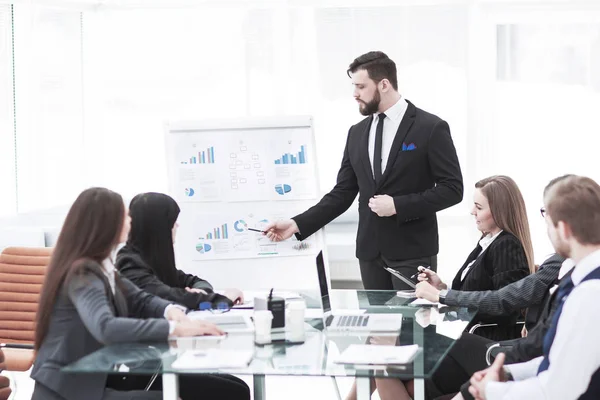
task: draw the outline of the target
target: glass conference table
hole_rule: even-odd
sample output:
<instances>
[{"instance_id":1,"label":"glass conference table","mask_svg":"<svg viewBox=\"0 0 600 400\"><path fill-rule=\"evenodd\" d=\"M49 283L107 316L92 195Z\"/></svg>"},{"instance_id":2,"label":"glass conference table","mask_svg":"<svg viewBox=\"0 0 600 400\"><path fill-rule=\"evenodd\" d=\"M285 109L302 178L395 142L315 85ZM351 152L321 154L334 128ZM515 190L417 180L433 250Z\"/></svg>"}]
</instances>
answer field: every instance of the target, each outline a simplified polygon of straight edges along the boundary
<instances>
[{"instance_id":1,"label":"glass conference table","mask_svg":"<svg viewBox=\"0 0 600 400\"><path fill-rule=\"evenodd\" d=\"M369 313L401 313L403 318L399 334L359 332L328 333L323 327L323 318L317 316L322 303L316 293L302 293L307 304L305 341L301 344L276 343L267 345L255 345L253 333L233 333L221 338L184 338L169 342L157 343L126 343L107 346L65 367L63 371L72 373L145 374L151 375L162 374L163 396L164 400L177 400L179 392L177 376L181 374L224 373L253 376L254 400L266 399L266 376L299 376L332 377L333 385L336 377L357 377L358 400L371 399L371 378L396 378L406 380L415 379L415 399L424 399L424 380L430 377L475 314L475 310L455 307L441 307L426 305L408 305L412 301L396 296L396 291L375 291L333 290L330 295L333 310L361 309ZM408 345L419 344L419 350L413 362L404 365L386 366L337 364L334 360L351 344L375 345L382 344ZM243 368L174 369L172 364L188 350L199 350L213 348L253 354L251 361ZM339 390L334 386L340 398Z\"/></svg>"}]
</instances>

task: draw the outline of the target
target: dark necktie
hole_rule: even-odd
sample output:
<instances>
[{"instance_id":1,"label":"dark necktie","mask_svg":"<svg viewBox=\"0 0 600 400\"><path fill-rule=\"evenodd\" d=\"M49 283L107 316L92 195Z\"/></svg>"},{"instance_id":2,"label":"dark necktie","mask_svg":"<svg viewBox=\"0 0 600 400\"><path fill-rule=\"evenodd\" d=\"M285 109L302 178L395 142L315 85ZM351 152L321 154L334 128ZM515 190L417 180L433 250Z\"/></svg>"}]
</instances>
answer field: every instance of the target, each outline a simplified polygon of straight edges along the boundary
<instances>
[{"instance_id":1,"label":"dark necktie","mask_svg":"<svg viewBox=\"0 0 600 400\"><path fill-rule=\"evenodd\" d=\"M384 120L386 116L383 112L378 115L378 123L376 128L375 143L373 162L374 178L377 183L381 180L382 176L382 148L383 130Z\"/></svg>"},{"instance_id":2,"label":"dark necktie","mask_svg":"<svg viewBox=\"0 0 600 400\"><path fill-rule=\"evenodd\" d=\"M563 277L559 286L555 300L558 304L557 309L556 309L552 318L552 322L545 335L543 341L543 350L544 358L539 366L538 373L547 370L549 367L549 352L556 334L557 332L557 327L563 307L565 301L575 286L570 275Z\"/></svg>"}]
</instances>

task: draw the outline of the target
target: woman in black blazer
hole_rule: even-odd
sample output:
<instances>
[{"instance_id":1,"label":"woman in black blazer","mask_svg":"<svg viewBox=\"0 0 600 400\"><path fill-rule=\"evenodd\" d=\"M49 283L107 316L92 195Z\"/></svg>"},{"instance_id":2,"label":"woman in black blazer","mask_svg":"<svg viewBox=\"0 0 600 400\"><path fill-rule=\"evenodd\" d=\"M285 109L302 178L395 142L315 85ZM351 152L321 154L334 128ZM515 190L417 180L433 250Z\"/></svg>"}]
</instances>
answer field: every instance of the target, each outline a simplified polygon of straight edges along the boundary
<instances>
[{"instance_id":1,"label":"woman in black blazer","mask_svg":"<svg viewBox=\"0 0 600 400\"><path fill-rule=\"evenodd\" d=\"M475 185L474 202L471 214L475 217L477 229L482 232L482 236L474 250L470 254L454 278L451 286L452 290L471 291L497 290L534 272L533 251L525 205L520 190L514 181L506 176L493 176L480 181ZM518 337L520 331L514 327L517 320L521 315L518 311L501 317L493 317L480 313L475 316L471 325L478 323L494 323L498 325L478 331L480 335L496 341L506 340ZM437 302L448 287L434 271L425 270L417 277L421 281L417 286L416 293L418 297Z\"/></svg>"},{"instance_id":2,"label":"woman in black blazer","mask_svg":"<svg viewBox=\"0 0 600 400\"><path fill-rule=\"evenodd\" d=\"M470 291L497 290L513 282L518 281L534 271L533 254L528 221L524 201L517 185L512 179L506 176L493 176L475 183L474 204L471 213L475 218L477 228L482 235L475 249L471 252L453 280L451 288L455 290ZM480 322L495 323L499 325L480 331L481 335L497 341L514 338L519 334L515 324L520 315L519 311L502 317L492 317L477 313L473 323ZM425 269L419 276L420 282L416 289L417 296L437 303L448 287L435 272ZM412 384L393 379L375 379L375 383L382 400L393 399L397 400L410 399L412 395ZM445 381L446 374L440 367L431 381L427 381L426 391L428 398L459 391L462 380L456 382L457 389L453 391L440 390L440 387L448 387L447 382L436 382L436 378ZM346 399L355 399L355 390Z\"/></svg>"},{"instance_id":3,"label":"woman in black blazer","mask_svg":"<svg viewBox=\"0 0 600 400\"><path fill-rule=\"evenodd\" d=\"M200 308L200 303L209 302L215 309L222 303L229 307L238 302L243 302L243 295L241 291L236 289L227 289L223 295L213 292L213 288L210 283L196 276L182 272L176 268L173 244L178 226L177 219L181 210L175 200L167 195L159 193L144 193L134 197L130 204L129 213L132 219L131 229L127 243L118 253L117 257L116 266L120 273L143 290L168 300L176 302L192 310Z\"/></svg>"},{"instance_id":4,"label":"woman in black blazer","mask_svg":"<svg viewBox=\"0 0 600 400\"><path fill-rule=\"evenodd\" d=\"M224 334L214 324L190 320L181 309L169 302L142 291L117 273L112 262L115 247L127 237L130 221L120 195L104 188L91 188L80 194L68 213L52 256L43 285L36 320L35 344L36 356L31 376L35 383L32 400L70 400L163 399L159 378L148 392L143 389L152 377L139 375L135 380L139 384L124 388L128 393L121 392L123 377L115 379L116 375L98 374L73 374L62 372L62 368L106 345L117 343L166 341L171 334L175 337ZM183 399L224 398L249 399L249 388L241 380L233 381L227 377L199 376L184 376L179 379Z\"/></svg>"}]
</instances>

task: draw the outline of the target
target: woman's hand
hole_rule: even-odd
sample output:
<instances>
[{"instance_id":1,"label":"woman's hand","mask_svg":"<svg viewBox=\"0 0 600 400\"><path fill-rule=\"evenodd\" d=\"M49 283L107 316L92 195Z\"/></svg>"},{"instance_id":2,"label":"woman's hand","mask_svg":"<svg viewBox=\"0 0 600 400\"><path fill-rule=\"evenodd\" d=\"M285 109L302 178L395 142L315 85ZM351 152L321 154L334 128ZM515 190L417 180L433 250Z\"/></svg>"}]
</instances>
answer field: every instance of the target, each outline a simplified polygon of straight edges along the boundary
<instances>
[{"instance_id":1,"label":"woman's hand","mask_svg":"<svg viewBox=\"0 0 600 400\"><path fill-rule=\"evenodd\" d=\"M169 321L173 321L177 322L190 320L189 319L189 318L184 311L177 307L172 306L168 306L171 307L167 310L166 315L166 319Z\"/></svg>"},{"instance_id":2,"label":"woman's hand","mask_svg":"<svg viewBox=\"0 0 600 400\"><path fill-rule=\"evenodd\" d=\"M439 295L440 291L427 282L423 281L418 283L415 290L416 295L418 298L425 299L432 302L437 303L439 302Z\"/></svg>"},{"instance_id":3,"label":"woman's hand","mask_svg":"<svg viewBox=\"0 0 600 400\"><path fill-rule=\"evenodd\" d=\"M206 335L215 336L221 336L225 333L214 324L206 321L198 320L188 320L186 321L181 321L176 323L173 333L174 336L181 337L202 336Z\"/></svg>"},{"instance_id":4,"label":"woman's hand","mask_svg":"<svg viewBox=\"0 0 600 400\"><path fill-rule=\"evenodd\" d=\"M417 278L421 282L427 282L439 290L446 289L448 285L444 284L438 274L430 269L420 268L420 272Z\"/></svg>"},{"instance_id":5,"label":"woman's hand","mask_svg":"<svg viewBox=\"0 0 600 400\"><path fill-rule=\"evenodd\" d=\"M242 304L244 302L244 298L243 293L241 290L237 289L226 289L223 294L225 296L230 299L233 303L234 305L238 304Z\"/></svg>"}]
</instances>

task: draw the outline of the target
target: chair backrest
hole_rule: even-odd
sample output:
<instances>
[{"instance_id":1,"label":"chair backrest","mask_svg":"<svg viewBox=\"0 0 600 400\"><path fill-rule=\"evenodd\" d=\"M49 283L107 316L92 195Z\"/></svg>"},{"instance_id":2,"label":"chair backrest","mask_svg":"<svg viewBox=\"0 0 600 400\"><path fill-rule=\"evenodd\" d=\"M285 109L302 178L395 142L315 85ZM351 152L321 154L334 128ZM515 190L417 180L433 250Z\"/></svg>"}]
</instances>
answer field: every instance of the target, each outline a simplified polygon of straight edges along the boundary
<instances>
[{"instance_id":1,"label":"chair backrest","mask_svg":"<svg viewBox=\"0 0 600 400\"><path fill-rule=\"evenodd\" d=\"M7 247L0 254L0 343L21 343L34 344L35 321L41 288L53 248L11 247Z\"/></svg>"}]
</instances>

